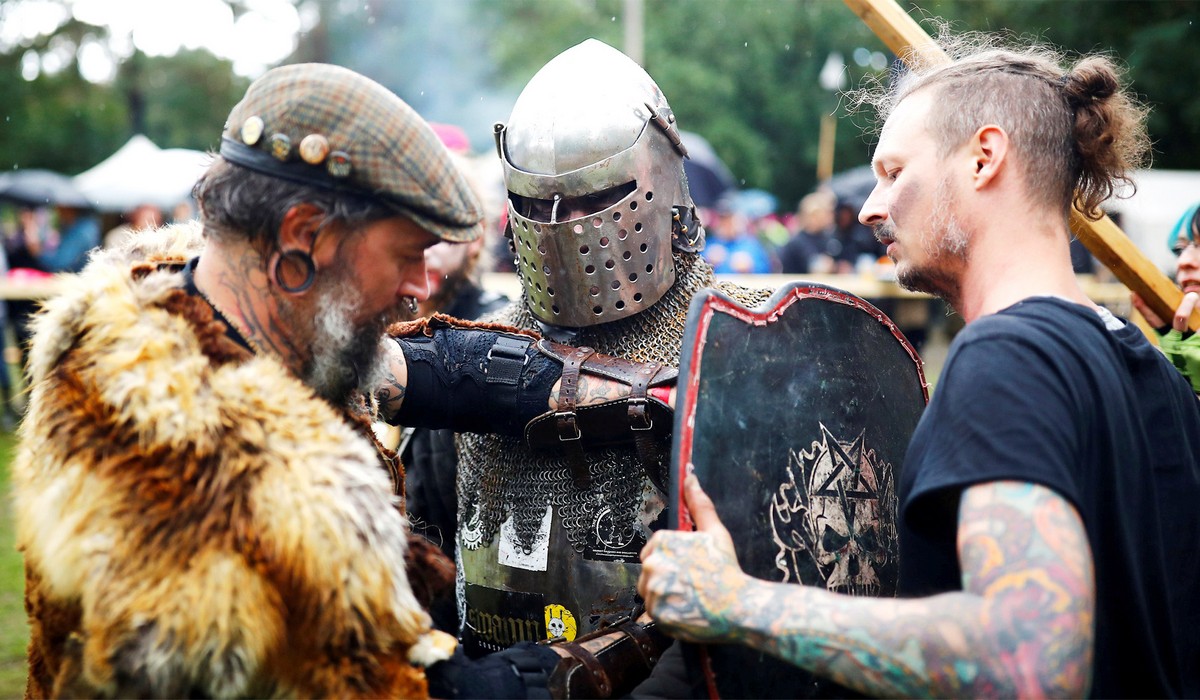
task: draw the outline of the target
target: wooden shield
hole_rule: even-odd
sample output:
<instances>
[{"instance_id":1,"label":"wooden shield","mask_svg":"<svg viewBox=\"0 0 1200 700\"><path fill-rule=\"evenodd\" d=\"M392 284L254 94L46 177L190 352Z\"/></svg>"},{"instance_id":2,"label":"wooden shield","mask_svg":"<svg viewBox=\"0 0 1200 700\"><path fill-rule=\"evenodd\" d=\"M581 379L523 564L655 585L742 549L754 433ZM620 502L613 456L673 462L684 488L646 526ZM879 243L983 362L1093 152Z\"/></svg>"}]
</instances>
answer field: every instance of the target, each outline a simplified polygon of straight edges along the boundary
<instances>
[{"instance_id":1,"label":"wooden shield","mask_svg":"<svg viewBox=\"0 0 1200 700\"><path fill-rule=\"evenodd\" d=\"M829 286L798 282L784 286L759 308L748 309L713 289L703 291L691 301L681 363L672 458L670 528L692 529L680 489L683 475L694 470L736 543L739 562L748 574L767 580L817 586L853 595L894 596L898 575L895 490L907 445L929 397L920 359L894 323L867 301ZM686 657L710 678L710 688L723 697L805 697L846 696L851 691L819 681L794 666L738 645L687 646Z\"/></svg>"}]
</instances>

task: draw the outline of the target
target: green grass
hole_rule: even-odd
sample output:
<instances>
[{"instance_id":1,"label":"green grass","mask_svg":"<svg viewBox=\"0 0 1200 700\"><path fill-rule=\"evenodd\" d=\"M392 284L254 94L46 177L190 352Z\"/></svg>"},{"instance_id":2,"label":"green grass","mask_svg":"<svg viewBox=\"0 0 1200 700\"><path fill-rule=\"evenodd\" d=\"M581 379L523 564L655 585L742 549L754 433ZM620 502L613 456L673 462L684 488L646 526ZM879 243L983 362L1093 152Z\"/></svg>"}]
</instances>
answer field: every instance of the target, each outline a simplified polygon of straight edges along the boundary
<instances>
[{"instance_id":1,"label":"green grass","mask_svg":"<svg viewBox=\"0 0 1200 700\"><path fill-rule=\"evenodd\" d=\"M24 596L23 559L15 547L15 536L11 502L9 473L16 436L7 432L0 432L0 528L0 698L19 698L24 694L26 675L26 647L28 640L28 628L23 604Z\"/></svg>"}]
</instances>

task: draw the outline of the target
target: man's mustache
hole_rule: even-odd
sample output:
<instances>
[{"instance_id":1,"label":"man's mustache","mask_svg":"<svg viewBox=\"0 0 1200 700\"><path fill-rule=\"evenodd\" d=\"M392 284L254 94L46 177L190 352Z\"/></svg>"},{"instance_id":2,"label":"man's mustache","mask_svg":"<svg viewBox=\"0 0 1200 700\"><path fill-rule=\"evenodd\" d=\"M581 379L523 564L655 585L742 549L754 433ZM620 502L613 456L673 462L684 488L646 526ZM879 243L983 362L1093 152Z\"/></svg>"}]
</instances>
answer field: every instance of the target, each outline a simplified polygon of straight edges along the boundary
<instances>
[{"instance_id":1,"label":"man's mustache","mask_svg":"<svg viewBox=\"0 0 1200 700\"><path fill-rule=\"evenodd\" d=\"M877 224L873 229L875 238L878 242L883 243L885 239L895 240L895 226L890 222L884 222L886 223Z\"/></svg>"}]
</instances>

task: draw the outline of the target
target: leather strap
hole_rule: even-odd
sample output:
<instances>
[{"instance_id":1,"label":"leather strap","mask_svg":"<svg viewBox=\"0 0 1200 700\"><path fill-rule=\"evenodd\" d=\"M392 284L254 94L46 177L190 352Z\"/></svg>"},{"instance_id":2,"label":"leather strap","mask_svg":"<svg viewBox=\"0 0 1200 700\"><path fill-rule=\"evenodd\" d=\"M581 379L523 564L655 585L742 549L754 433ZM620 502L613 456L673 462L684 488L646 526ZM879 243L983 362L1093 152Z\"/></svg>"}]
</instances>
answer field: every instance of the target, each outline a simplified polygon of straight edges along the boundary
<instances>
[{"instance_id":1,"label":"leather strap","mask_svg":"<svg viewBox=\"0 0 1200 700\"><path fill-rule=\"evenodd\" d=\"M574 685L570 676L581 672L587 674L587 678L584 682L595 689L597 697L604 698L610 696L612 689L611 683L606 668L594 654L582 645L572 645L569 651L573 659L579 662L579 666L571 670L565 686L569 689Z\"/></svg>"},{"instance_id":2,"label":"leather strap","mask_svg":"<svg viewBox=\"0 0 1200 700\"><path fill-rule=\"evenodd\" d=\"M580 440L581 436L576 412L578 384L581 366L596 352L593 348L584 346L576 349L564 358L559 391L558 408L555 414L558 437L564 449L571 468L576 486L583 488L590 484L590 474Z\"/></svg>"},{"instance_id":3,"label":"leather strap","mask_svg":"<svg viewBox=\"0 0 1200 700\"><path fill-rule=\"evenodd\" d=\"M657 646L648 631L655 623L651 623L645 627L633 619L629 619L618 625L617 629L629 635L634 641L637 648L641 653L642 658L648 668L653 668L658 661Z\"/></svg>"},{"instance_id":4,"label":"leather strap","mask_svg":"<svg viewBox=\"0 0 1200 700\"><path fill-rule=\"evenodd\" d=\"M665 484L658 484L662 480L661 475L654 477L661 454L652 432L653 422L647 411L647 390L650 383L658 373L662 366L661 362L651 361L637 371L631 384L627 413L631 429L634 433L635 445L642 463L656 485L665 491Z\"/></svg>"}]
</instances>

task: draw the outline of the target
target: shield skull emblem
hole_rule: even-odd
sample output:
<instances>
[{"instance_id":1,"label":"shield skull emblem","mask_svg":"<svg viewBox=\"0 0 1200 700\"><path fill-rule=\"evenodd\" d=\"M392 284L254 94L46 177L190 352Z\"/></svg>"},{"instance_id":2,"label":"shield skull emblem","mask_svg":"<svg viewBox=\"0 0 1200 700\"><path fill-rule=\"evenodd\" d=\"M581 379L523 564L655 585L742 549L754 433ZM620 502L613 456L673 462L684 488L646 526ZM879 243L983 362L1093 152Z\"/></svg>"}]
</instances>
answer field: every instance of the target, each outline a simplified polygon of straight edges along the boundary
<instances>
[{"instance_id":1,"label":"shield skull emblem","mask_svg":"<svg viewBox=\"0 0 1200 700\"><path fill-rule=\"evenodd\" d=\"M759 308L748 309L715 290L704 290L691 303L681 365L672 459L670 527L691 529L680 489L683 474L694 470L735 541L745 572L762 579L816 586L853 595L894 596L898 574L895 489L907 445L929 395L918 355L892 321L865 300L828 286L798 282L783 287ZM736 645L704 647L689 644L687 658L709 671L720 694L727 697L780 697L846 695L849 691L814 679L800 669Z\"/></svg>"}]
</instances>

